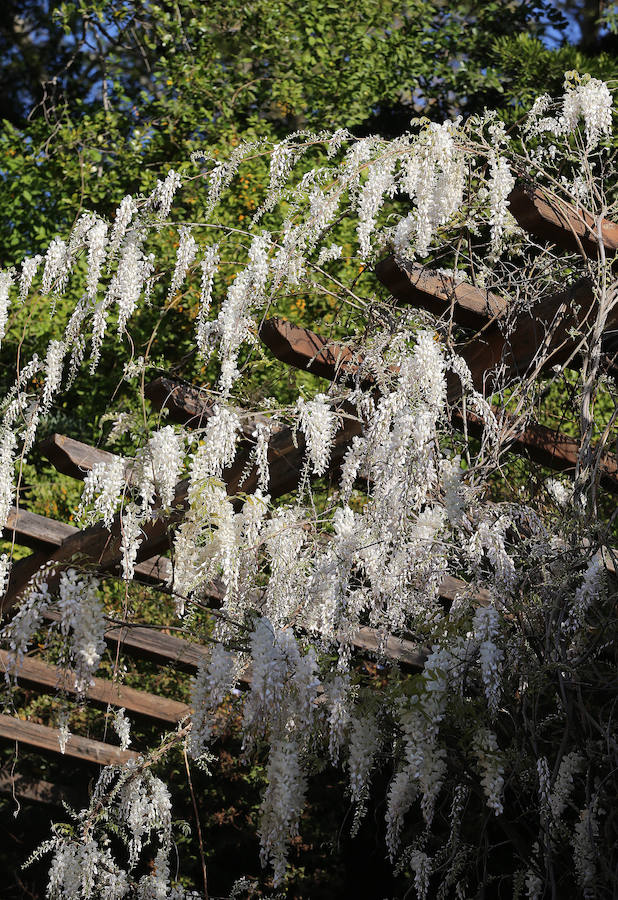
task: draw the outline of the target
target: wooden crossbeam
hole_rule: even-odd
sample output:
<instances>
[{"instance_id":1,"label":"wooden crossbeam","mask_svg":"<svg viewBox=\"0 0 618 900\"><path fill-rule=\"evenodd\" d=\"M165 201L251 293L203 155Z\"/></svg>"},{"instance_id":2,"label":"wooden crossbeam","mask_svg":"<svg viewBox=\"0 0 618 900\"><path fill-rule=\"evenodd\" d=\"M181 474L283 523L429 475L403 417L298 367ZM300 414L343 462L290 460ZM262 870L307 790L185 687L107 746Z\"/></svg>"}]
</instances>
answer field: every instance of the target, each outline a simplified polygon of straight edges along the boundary
<instances>
[{"instance_id":1,"label":"wooden crossbeam","mask_svg":"<svg viewBox=\"0 0 618 900\"><path fill-rule=\"evenodd\" d=\"M520 226L536 237L553 243L563 249L576 251L594 259L598 254L597 224L593 216L587 211L572 205L541 188L530 189L520 183L514 189L508 199L510 211ZM605 219L601 223L603 244L606 253L612 258L618 249L618 224Z\"/></svg>"},{"instance_id":2,"label":"wooden crossbeam","mask_svg":"<svg viewBox=\"0 0 618 900\"><path fill-rule=\"evenodd\" d=\"M467 361L476 389L492 393L492 371L501 363L503 367L502 378L515 377L523 378L531 374L536 375L556 365L565 363L575 352L578 342L577 333L592 324L595 311L595 299L591 284L587 279L582 279L569 288L545 298L536 303L531 311L523 313L518 317L507 339L498 329L490 329L482 339L475 340L459 349L459 353ZM618 308L611 311L606 322L606 330L615 329L618 324ZM455 397L460 389L456 386L448 392Z\"/></svg>"},{"instance_id":3,"label":"wooden crossbeam","mask_svg":"<svg viewBox=\"0 0 618 900\"><path fill-rule=\"evenodd\" d=\"M17 772L11 772L5 768L0 770L0 794L8 795L31 802L61 807L66 803L74 809L79 809L83 807L87 798L86 791L81 792L67 785L61 784L53 784L43 779L31 779Z\"/></svg>"},{"instance_id":4,"label":"wooden crossbeam","mask_svg":"<svg viewBox=\"0 0 618 900\"><path fill-rule=\"evenodd\" d=\"M479 330L491 320L500 317L506 312L508 304L504 299L490 292L479 289L466 282L456 282L448 276L418 266L396 255L391 255L379 262L375 268L375 274L397 300L406 304L427 310L438 317L448 317L452 315L453 321L459 325Z\"/></svg>"},{"instance_id":5,"label":"wooden crossbeam","mask_svg":"<svg viewBox=\"0 0 618 900\"><path fill-rule=\"evenodd\" d=\"M353 354L347 357L340 353L336 343L328 342L317 334L279 318L268 319L260 333L262 339L277 358L285 357L287 363L304 370L315 354L327 347L332 358L338 361L330 367L323 363L320 373L323 377L332 379L345 377L347 369L347 358L353 359L353 374L357 370L362 358ZM534 461L557 471L575 471L579 447L578 442L569 436L542 425L521 426L514 417L506 416L504 422L505 437L510 451L524 454ZM618 494L618 462L612 454L602 454L600 467L601 485ZM481 436L484 426L482 420L470 412L466 414L466 425L470 434L476 437ZM452 411L452 421L460 430L464 427L463 415L457 410Z\"/></svg>"},{"instance_id":6,"label":"wooden crossbeam","mask_svg":"<svg viewBox=\"0 0 618 900\"><path fill-rule=\"evenodd\" d=\"M0 714L0 737L12 741L32 747L39 751L49 752L53 754L61 754L58 738L59 732L53 728L29 721L22 720L12 716ZM124 750L106 743L72 734L66 745L64 756L99 765L121 765L132 759L136 759L138 754L132 751Z\"/></svg>"},{"instance_id":7,"label":"wooden crossbeam","mask_svg":"<svg viewBox=\"0 0 618 900\"><path fill-rule=\"evenodd\" d=\"M123 626L110 625L104 636L107 643L115 649L119 647L134 655L162 664L172 663L174 667L186 672L194 673L201 662L207 662L211 651L206 647L166 633L154 627L132 624ZM44 621L55 622L60 621L60 614L54 607L50 607L43 614Z\"/></svg>"},{"instance_id":8,"label":"wooden crossbeam","mask_svg":"<svg viewBox=\"0 0 618 900\"><path fill-rule=\"evenodd\" d=\"M80 530L74 526L57 521L21 508L13 506L9 511L4 532L5 539L10 540L14 536L16 543L36 550L59 546L68 536Z\"/></svg>"},{"instance_id":9,"label":"wooden crossbeam","mask_svg":"<svg viewBox=\"0 0 618 900\"><path fill-rule=\"evenodd\" d=\"M92 470L95 464L101 464L110 463L116 457L113 453L93 447L82 442L63 435L53 434L38 445L40 450L49 460L58 472L82 480L88 471Z\"/></svg>"},{"instance_id":10,"label":"wooden crossbeam","mask_svg":"<svg viewBox=\"0 0 618 900\"><path fill-rule=\"evenodd\" d=\"M96 704L106 706L110 704L119 707L123 707L132 713L175 725L181 719L189 714L189 707L185 704L166 698L135 689L102 678L94 678L85 695ZM16 676L19 684L39 690L50 691L62 690L72 694L76 693L74 682L71 676L55 667L33 657L25 657L17 670ZM12 665L14 657L8 651L0 650L0 669L7 671Z\"/></svg>"},{"instance_id":11,"label":"wooden crossbeam","mask_svg":"<svg viewBox=\"0 0 618 900\"><path fill-rule=\"evenodd\" d=\"M195 386L172 380L166 377L162 376L145 385L144 394L158 409L167 409L171 420L181 424L201 427L212 414L214 405L205 391Z\"/></svg>"},{"instance_id":12,"label":"wooden crossbeam","mask_svg":"<svg viewBox=\"0 0 618 900\"><path fill-rule=\"evenodd\" d=\"M357 371L356 354L350 349L335 342L330 342L311 331L279 317L274 317L263 321L259 329L259 336L276 358L287 364L319 376L334 380L340 375L352 375Z\"/></svg>"},{"instance_id":13,"label":"wooden crossbeam","mask_svg":"<svg viewBox=\"0 0 618 900\"><path fill-rule=\"evenodd\" d=\"M36 553L19 561L16 566L18 579L21 573L28 573L29 579L49 557L49 549L59 547L66 540L79 532L78 528L20 508L11 507L4 533L7 539L15 539L16 543L33 548ZM165 557L158 555L134 566L136 579L139 583L156 584L163 590L168 590L165 586L172 574L172 563ZM213 591L217 591L214 584Z\"/></svg>"}]
</instances>

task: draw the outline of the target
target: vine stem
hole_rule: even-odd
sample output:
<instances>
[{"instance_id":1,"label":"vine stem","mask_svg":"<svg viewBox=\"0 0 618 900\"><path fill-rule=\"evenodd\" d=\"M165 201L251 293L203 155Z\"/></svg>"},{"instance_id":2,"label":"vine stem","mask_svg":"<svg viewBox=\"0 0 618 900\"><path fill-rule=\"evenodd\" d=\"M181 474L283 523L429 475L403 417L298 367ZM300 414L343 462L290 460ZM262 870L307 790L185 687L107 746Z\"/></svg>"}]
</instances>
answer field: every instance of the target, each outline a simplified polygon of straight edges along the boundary
<instances>
[{"instance_id":1,"label":"vine stem","mask_svg":"<svg viewBox=\"0 0 618 900\"><path fill-rule=\"evenodd\" d=\"M202 872L204 891L204 896L205 900L209 900L207 881L207 870L204 851L203 837L197 804L192 781L186 747L183 747L183 753L187 776L192 802L197 831L200 857L202 868Z\"/></svg>"}]
</instances>

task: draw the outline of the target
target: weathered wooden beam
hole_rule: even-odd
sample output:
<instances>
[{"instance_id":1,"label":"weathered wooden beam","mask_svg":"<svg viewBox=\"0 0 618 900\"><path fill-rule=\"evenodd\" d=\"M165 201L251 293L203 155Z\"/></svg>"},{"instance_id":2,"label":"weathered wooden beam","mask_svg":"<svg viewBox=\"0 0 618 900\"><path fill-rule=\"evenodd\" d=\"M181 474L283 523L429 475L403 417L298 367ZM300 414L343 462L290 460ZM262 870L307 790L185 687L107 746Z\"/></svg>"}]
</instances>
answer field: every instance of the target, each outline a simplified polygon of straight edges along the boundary
<instances>
[{"instance_id":1,"label":"weathered wooden beam","mask_svg":"<svg viewBox=\"0 0 618 900\"><path fill-rule=\"evenodd\" d=\"M593 325L595 310L595 298L591 283L586 279L582 279L569 288L540 300L530 311L520 314L507 338L497 329L490 329L482 339L477 339L457 350L469 365L475 387L481 391L493 392L492 372L499 363L503 366L502 378L514 377L523 378L531 374L537 374L557 364L564 364L576 351L578 343L577 334ZM611 311L606 323L606 330L617 328L618 323L618 308ZM456 384L448 389L454 397L460 392Z\"/></svg>"},{"instance_id":2,"label":"weathered wooden beam","mask_svg":"<svg viewBox=\"0 0 618 900\"><path fill-rule=\"evenodd\" d=\"M459 325L479 330L489 321L502 315L506 312L508 305L504 299L490 292L477 288L466 282L455 282L452 278L434 271L426 269L396 255L391 255L380 261L375 268L375 274L397 300L406 304L424 309L441 318L448 318L452 315L453 321Z\"/></svg>"},{"instance_id":3,"label":"weathered wooden beam","mask_svg":"<svg viewBox=\"0 0 618 900\"><path fill-rule=\"evenodd\" d=\"M162 376L145 385L144 394L158 409L168 409L171 420L179 423L200 428L213 413L214 403L209 399L209 395L205 390L195 386L172 380L166 377Z\"/></svg>"},{"instance_id":4,"label":"weathered wooden beam","mask_svg":"<svg viewBox=\"0 0 618 900\"><path fill-rule=\"evenodd\" d=\"M580 446L577 440L561 432L539 424L520 425L513 417L505 416L503 431L507 452L513 452L525 456L534 462L553 470L574 474L576 467ZM612 453L602 453L599 467L600 482L603 487L613 493L618 493L618 461ZM468 412L466 416L467 432L474 437L481 436L485 427L483 421L477 416ZM459 410L453 410L451 416L453 423L460 429L464 428L463 416Z\"/></svg>"},{"instance_id":5,"label":"weathered wooden beam","mask_svg":"<svg viewBox=\"0 0 618 900\"><path fill-rule=\"evenodd\" d=\"M133 713L175 725L181 719L189 714L189 707L185 704L160 696L141 691L102 678L93 678L85 694L91 702L105 706L109 704L124 708ZM70 675L53 666L33 657L25 657L15 673L19 684L39 690L50 691L62 690L72 694L76 693L74 681ZM12 664L14 657L8 651L0 650L0 668L6 672Z\"/></svg>"},{"instance_id":6,"label":"weathered wooden beam","mask_svg":"<svg viewBox=\"0 0 618 900\"><path fill-rule=\"evenodd\" d=\"M392 661L396 661L404 668L414 671L419 671L423 669L428 654L416 644L412 642L389 634L385 635L377 629L368 627L360 627L349 639L352 646L359 650L371 653Z\"/></svg>"},{"instance_id":7,"label":"weathered wooden beam","mask_svg":"<svg viewBox=\"0 0 618 900\"><path fill-rule=\"evenodd\" d=\"M59 735L58 730L53 728L29 721L25 721L12 716L0 714L0 737L35 748L36 750L57 754L61 753L58 739ZM71 735L66 745L64 756L99 765L121 765L132 759L136 759L138 754L132 751L124 750L102 742L76 735Z\"/></svg>"},{"instance_id":8,"label":"weathered wooden beam","mask_svg":"<svg viewBox=\"0 0 618 900\"><path fill-rule=\"evenodd\" d=\"M282 318L277 317L264 320L259 329L259 336L276 358L285 363L330 380L336 380L340 371L351 376L357 371L356 355L352 350L338 343L328 341L308 329L300 327Z\"/></svg>"},{"instance_id":9,"label":"weathered wooden beam","mask_svg":"<svg viewBox=\"0 0 618 900\"><path fill-rule=\"evenodd\" d=\"M13 506L9 512L4 532L5 539L11 540L14 536L16 543L36 550L59 546L67 537L80 530L74 526L57 521L21 508Z\"/></svg>"},{"instance_id":10,"label":"weathered wooden beam","mask_svg":"<svg viewBox=\"0 0 618 900\"><path fill-rule=\"evenodd\" d=\"M514 418L507 415L504 420L504 431L509 451L526 455L533 461L557 471L575 471L579 447L577 440L543 425L522 426ZM276 356L281 346L285 347L286 362L301 369L306 367L308 359L308 346L314 351L327 345L327 341L315 333L277 318L268 320L268 328L264 330L263 340ZM600 470L602 486L618 494L618 463L613 454L602 454ZM343 356L339 356L337 344L329 343L332 356L343 360L336 366L323 364L320 375L330 379L345 377L348 365ZM466 420L468 432L477 438L482 432L484 427L482 420L472 413L467 413ZM457 410L452 410L452 423L461 430L464 426L463 415ZM354 355L353 373L363 359Z\"/></svg>"},{"instance_id":11,"label":"weathered wooden beam","mask_svg":"<svg viewBox=\"0 0 618 900\"><path fill-rule=\"evenodd\" d=\"M104 636L107 643L115 649L119 648L133 655L161 664L171 664L176 668L185 672L194 673L202 662L207 662L210 655L210 648L167 633L153 626L131 624L124 626L109 625ZM43 614L44 621L55 622L60 621L60 614L54 607L50 607Z\"/></svg>"},{"instance_id":12,"label":"weathered wooden beam","mask_svg":"<svg viewBox=\"0 0 618 900\"><path fill-rule=\"evenodd\" d=\"M87 790L81 791L63 784L54 784L42 779L31 779L17 772L12 773L6 769L0 769L0 793L31 802L61 807L67 804L74 809L79 809L84 806L87 799Z\"/></svg>"},{"instance_id":13,"label":"weathered wooden beam","mask_svg":"<svg viewBox=\"0 0 618 900\"><path fill-rule=\"evenodd\" d=\"M10 540L14 535L16 543L33 548L36 551L48 551L36 556L37 563L33 569L34 558L27 567L33 574L49 557L49 549L58 547L68 538L78 533L79 529L73 526L13 506L10 511L4 535ZM141 583L164 585L172 575L172 564L166 557L157 556L135 565L136 580ZM17 565L26 564L32 557L28 557L20 561Z\"/></svg>"},{"instance_id":14,"label":"weathered wooden beam","mask_svg":"<svg viewBox=\"0 0 618 900\"><path fill-rule=\"evenodd\" d=\"M579 252L594 259L598 256L599 245L597 235L597 224L594 217L587 211L572 205L541 188L528 188L520 183L514 188L508 199L510 211L520 226L536 237L553 243L563 249ZM604 219L601 226L603 243L606 254L612 257L618 249L618 224Z\"/></svg>"},{"instance_id":15,"label":"weathered wooden beam","mask_svg":"<svg viewBox=\"0 0 618 900\"><path fill-rule=\"evenodd\" d=\"M63 474L82 480L95 464L112 462L116 455L107 451L96 448L61 434L53 434L38 445L40 450L49 460L57 470Z\"/></svg>"}]
</instances>

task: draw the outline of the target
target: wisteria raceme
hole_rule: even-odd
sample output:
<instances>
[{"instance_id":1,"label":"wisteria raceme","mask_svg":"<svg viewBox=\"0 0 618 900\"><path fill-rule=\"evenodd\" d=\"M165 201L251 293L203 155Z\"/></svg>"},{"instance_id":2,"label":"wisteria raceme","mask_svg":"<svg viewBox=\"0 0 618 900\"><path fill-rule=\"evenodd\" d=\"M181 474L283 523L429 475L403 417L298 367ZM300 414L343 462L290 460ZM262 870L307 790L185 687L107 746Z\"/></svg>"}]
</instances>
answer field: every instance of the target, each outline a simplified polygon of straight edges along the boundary
<instances>
[{"instance_id":1,"label":"wisteria raceme","mask_svg":"<svg viewBox=\"0 0 618 900\"><path fill-rule=\"evenodd\" d=\"M562 818L574 786L574 778L577 773L581 771L583 764L582 756L576 751L572 751L564 756L561 761L556 779L549 800L552 817L557 822Z\"/></svg>"},{"instance_id":2,"label":"wisteria raceme","mask_svg":"<svg viewBox=\"0 0 618 900\"><path fill-rule=\"evenodd\" d=\"M606 84L598 79L594 78L587 78L565 92L563 104L563 116L566 126L570 131L574 131L577 125L579 117L583 117L588 150L593 150L602 136L606 136L611 133L612 121L612 96Z\"/></svg>"},{"instance_id":3,"label":"wisteria raceme","mask_svg":"<svg viewBox=\"0 0 618 900\"><path fill-rule=\"evenodd\" d=\"M213 477L220 478L225 467L230 466L235 457L238 438L241 425L237 412L224 404L216 404L208 420L202 440L191 461L190 490L199 492L200 483L205 479Z\"/></svg>"},{"instance_id":4,"label":"wisteria raceme","mask_svg":"<svg viewBox=\"0 0 618 900\"><path fill-rule=\"evenodd\" d=\"M172 426L166 426L152 435L142 453L138 454L137 464L139 471L139 491L142 497L143 510L147 510L152 506L156 492L159 497L163 508L169 509L173 504L177 482L184 463L184 439L182 434L176 432Z\"/></svg>"},{"instance_id":5,"label":"wisteria raceme","mask_svg":"<svg viewBox=\"0 0 618 900\"><path fill-rule=\"evenodd\" d=\"M60 341L52 340L49 345L45 365L46 377L42 401L42 409L43 413L47 412L51 405L54 395L60 390L62 382L63 365L66 349L64 342Z\"/></svg>"},{"instance_id":6,"label":"wisteria raceme","mask_svg":"<svg viewBox=\"0 0 618 900\"><path fill-rule=\"evenodd\" d=\"M182 181L178 173L171 169L163 181L158 180L156 187L150 199L153 207L155 209L157 218L161 221L168 218L175 194L182 184Z\"/></svg>"},{"instance_id":7,"label":"wisteria raceme","mask_svg":"<svg viewBox=\"0 0 618 900\"><path fill-rule=\"evenodd\" d=\"M292 740L278 742L271 747L267 771L268 785L264 795L260 809L260 853L263 864L270 863L273 868L273 885L278 886L283 880L287 864L287 849L290 840L298 834L299 822L305 801L306 781L298 760L298 749Z\"/></svg>"},{"instance_id":8,"label":"wisteria raceme","mask_svg":"<svg viewBox=\"0 0 618 900\"><path fill-rule=\"evenodd\" d=\"M219 267L219 247L217 243L206 248L200 264L201 274L200 305L197 322L196 342L199 351L204 358L208 358L213 348L209 348L210 324L208 318L211 306L214 277Z\"/></svg>"},{"instance_id":9,"label":"wisteria raceme","mask_svg":"<svg viewBox=\"0 0 618 900\"><path fill-rule=\"evenodd\" d=\"M134 199L131 195L126 195L116 210L115 217L111 232L108 249L108 256L110 259L116 254L133 219L137 211L137 205Z\"/></svg>"},{"instance_id":10,"label":"wisteria raceme","mask_svg":"<svg viewBox=\"0 0 618 900\"><path fill-rule=\"evenodd\" d=\"M372 166L367 179L360 194L358 209L359 224L357 228L361 258L368 258L371 248L371 236L375 228L377 215L387 195L395 189L394 171L396 160L392 157L387 157Z\"/></svg>"},{"instance_id":11,"label":"wisteria raceme","mask_svg":"<svg viewBox=\"0 0 618 900\"><path fill-rule=\"evenodd\" d=\"M475 637L479 643L479 655L482 677L489 710L493 717L497 713L502 681L501 676L501 671L504 654L501 648L497 645L496 640L500 635L500 625L498 612L494 606L490 605L486 607L480 607L476 610L474 618L474 631Z\"/></svg>"},{"instance_id":12,"label":"wisteria raceme","mask_svg":"<svg viewBox=\"0 0 618 900\"><path fill-rule=\"evenodd\" d=\"M136 560L142 536L142 519L139 508L136 504L128 503L122 507L120 523L121 530L122 570L125 581L129 582L133 580Z\"/></svg>"},{"instance_id":13,"label":"wisteria raceme","mask_svg":"<svg viewBox=\"0 0 618 900\"><path fill-rule=\"evenodd\" d=\"M337 426L337 416L330 408L328 398L322 394L317 394L312 400L306 401L300 398L298 402L299 424L305 436L308 455L312 468L312 472L316 475L323 475L327 470Z\"/></svg>"},{"instance_id":14,"label":"wisteria raceme","mask_svg":"<svg viewBox=\"0 0 618 900\"><path fill-rule=\"evenodd\" d=\"M67 282L71 267L68 249L65 242L60 238L54 238L48 248L45 257L44 269L42 279L41 289L43 293L49 293L53 289L58 294L62 293Z\"/></svg>"},{"instance_id":15,"label":"wisteria raceme","mask_svg":"<svg viewBox=\"0 0 618 900\"><path fill-rule=\"evenodd\" d=\"M14 431L10 428L2 427L0 431L0 526L5 527L15 493L15 483L14 478L15 456L17 442Z\"/></svg>"},{"instance_id":16,"label":"wisteria raceme","mask_svg":"<svg viewBox=\"0 0 618 900\"><path fill-rule=\"evenodd\" d=\"M491 238L492 251L497 252L500 247L507 221L508 209L508 198L515 185L515 180L511 172L507 161L492 151L490 155L490 168L489 191Z\"/></svg>"},{"instance_id":17,"label":"wisteria raceme","mask_svg":"<svg viewBox=\"0 0 618 900\"><path fill-rule=\"evenodd\" d=\"M85 478L79 510L79 515L84 516L89 520L94 521L99 515L107 528L111 527L114 516L121 502L126 483L126 462L123 457L114 456L107 462L96 462ZM94 505L91 513L87 513L87 508L90 504Z\"/></svg>"},{"instance_id":18,"label":"wisteria raceme","mask_svg":"<svg viewBox=\"0 0 618 900\"><path fill-rule=\"evenodd\" d=\"M481 729L476 736L474 748L481 777L481 782L485 795L488 807L498 816L503 812L503 804L504 770L496 737L494 733L488 729Z\"/></svg>"},{"instance_id":19,"label":"wisteria raceme","mask_svg":"<svg viewBox=\"0 0 618 900\"><path fill-rule=\"evenodd\" d=\"M80 694L84 694L90 685L93 674L98 668L105 645L104 639L105 627L104 609L99 594L99 584L96 579L86 576L82 577L76 570L70 569L60 575L58 608L61 615L60 625L62 633L69 637L69 662L72 663L75 680L75 690Z\"/></svg>"},{"instance_id":20,"label":"wisteria raceme","mask_svg":"<svg viewBox=\"0 0 618 900\"><path fill-rule=\"evenodd\" d=\"M180 236L176 259L176 263L169 290L169 298L173 297L176 292L181 288L186 278L187 273L197 254L198 246L196 241L190 229L182 227L180 231Z\"/></svg>"},{"instance_id":21,"label":"wisteria raceme","mask_svg":"<svg viewBox=\"0 0 618 900\"><path fill-rule=\"evenodd\" d=\"M358 717L352 716L350 726L349 751L348 761L350 794L356 806L355 817L356 828L365 812L369 790L371 773L375 763L380 744L380 735L378 723L375 715L368 713Z\"/></svg>"},{"instance_id":22,"label":"wisteria raceme","mask_svg":"<svg viewBox=\"0 0 618 900\"><path fill-rule=\"evenodd\" d=\"M106 256L106 252L108 227L106 223L100 219L95 219L87 232L88 260L88 266L86 292L88 298L93 302L96 298L100 276Z\"/></svg>"},{"instance_id":23,"label":"wisteria raceme","mask_svg":"<svg viewBox=\"0 0 618 900\"><path fill-rule=\"evenodd\" d=\"M126 717L124 707L117 710L113 720L113 726L120 740L120 745L122 750L126 750L131 742L130 731L130 720Z\"/></svg>"},{"instance_id":24,"label":"wisteria raceme","mask_svg":"<svg viewBox=\"0 0 618 900\"><path fill-rule=\"evenodd\" d=\"M12 271L4 271L0 273L0 341L4 338L8 319L8 315L10 303L10 289L14 281L14 277Z\"/></svg>"},{"instance_id":25,"label":"wisteria raceme","mask_svg":"<svg viewBox=\"0 0 618 900\"><path fill-rule=\"evenodd\" d=\"M402 188L415 204L415 208L394 228L393 241L396 250L407 257L427 256L436 228L447 220L459 207L463 198L464 170L463 157L455 145L454 134L460 122L442 124L430 123L411 146L408 158L404 160L404 169L401 181Z\"/></svg>"},{"instance_id":26,"label":"wisteria raceme","mask_svg":"<svg viewBox=\"0 0 618 900\"><path fill-rule=\"evenodd\" d=\"M135 229L128 233L123 244L117 270L112 279L106 297L105 303L101 310L102 315L106 306L115 301L118 307L118 334L122 333L137 307L140 297L153 270L153 256L144 254L142 246L145 237L143 233ZM102 338L102 333L97 335L97 341L93 336L93 357L96 361Z\"/></svg>"},{"instance_id":27,"label":"wisteria raceme","mask_svg":"<svg viewBox=\"0 0 618 900\"><path fill-rule=\"evenodd\" d=\"M23 261L20 275L19 284L20 291L19 296L20 301L23 303L28 296L31 286L40 264L43 259L42 255L36 254L35 256L27 258Z\"/></svg>"},{"instance_id":28,"label":"wisteria raceme","mask_svg":"<svg viewBox=\"0 0 618 900\"><path fill-rule=\"evenodd\" d=\"M415 847L410 854L410 863L414 873L414 881L417 894L419 900L426 900L429 889L429 881L432 869L431 860L426 853Z\"/></svg>"},{"instance_id":29,"label":"wisteria raceme","mask_svg":"<svg viewBox=\"0 0 618 900\"><path fill-rule=\"evenodd\" d=\"M189 753L196 759L202 755L211 735L214 722L214 712L234 685L234 656L221 645L216 645L213 649L208 664L201 664L191 686L191 705L193 709L192 726L188 741Z\"/></svg>"}]
</instances>

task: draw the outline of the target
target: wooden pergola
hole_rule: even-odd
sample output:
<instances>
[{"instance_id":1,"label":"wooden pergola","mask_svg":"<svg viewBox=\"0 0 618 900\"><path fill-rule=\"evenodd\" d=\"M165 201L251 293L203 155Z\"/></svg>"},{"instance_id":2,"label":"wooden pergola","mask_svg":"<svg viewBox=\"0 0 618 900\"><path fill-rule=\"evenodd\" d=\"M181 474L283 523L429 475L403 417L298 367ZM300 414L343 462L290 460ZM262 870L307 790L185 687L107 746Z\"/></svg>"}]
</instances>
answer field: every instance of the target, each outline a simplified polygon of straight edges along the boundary
<instances>
[{"instance_id":1,"label":"wooden pergola","mask_svg":"<svg viewBox=\"0 0 618 900\"><path fill-rule=\"evenodd\" d=\"M518 315L506 339L500 324L509 311L506 299L409 263L391 255L376 266L375 275L399 303L427 311L474 332L474 336L457 349L469 365L475 388L488 391L494 367L500 362L503 374L516 376L528 372L541 349L543 369L558 364L577 365L575 329L593 312L595 302L591 283L585 280L539 301L532 311ZM7 538L34 551L14 565L2 607L6 619L40 566L50 565L52 588L59 571L75 560L89 563L102 573L118 574L122 556L118 516L109 529L100 524L84 530L13 506L5 532ZM278 317L263 322L259 337L271 353L283 363L331 380L353 379L363 361L360 352ZM517 186L510 199L510 209L520 225L537 239L597 258L597 225L589 214L548 197L539 191ZM109 646L192 674L209 655L208 648L147 626L110 622L105 637ZM574 472L577 459L578 441L542 425L523 425L508 416L501 421L506 449L556 471ZM173 570L165 554L169 547L169 526L180 522L187 506L187 480L177 484L172 513L148 523L138 554L135 579L165 591ZM88 700L103 707L112 704L171 728L191 712L187 704L124 686L115 681L95 678L87 692ZM202 388L160 377L146 387L146 394L154 406L167 409L170 419L189 427L202 426L214 410ZM270 495L274 499L296 488L301 477L305 452L303 438L284 425L274 432L269 443ZM98 463L111 461L113 454L56 433L40 446L57 471L80 480ZM422 668L426 651L414 643L361 626L351 640L358 653L392 661L416 672ZM8 715L0 715L0 737L44 752L61 753L56 729ZM121 763L137 754L105 743L74 735L66 746L66 756L99 765ZM72 792L40 780L35 783L0 769L0 789L43 803L58 803ZM59 686L72 693L71 683L60 683L57 668L29 655L18 670L18 683L40 692L54 692ZM257 472L250 468L250 442L241 440L235 461L223 475L229 496L237 494L242 479L242 492L251 493L257 486ZM352 438L360 433L361 426L353 417L342 418L330 462L332 470L339 466ZM618 464L614 455L602 454L599 473L603 488L618 494ZM453 410L453 425L477 436L484 426L476 415ZM446 604L470 589L465 582L449 576L439 590ZM618 225L605 220L601 228L606 254L614 256L618 247ZM222 586L213 582L207 596L213 608L222 602ZM618 326L618 308L611 313L608 330ZM0 651L0 660L6 669L10 661L8 651ZM456 399L460 386L449 382L449 394ZM59 617L52 607L44 616L49 622ZM249 438L255 424L247 422L244 437ZM486 602L487 596L476 593L477 603ZM611 359L607 370L615 373Z\"/></svg>"}]
</instances>

